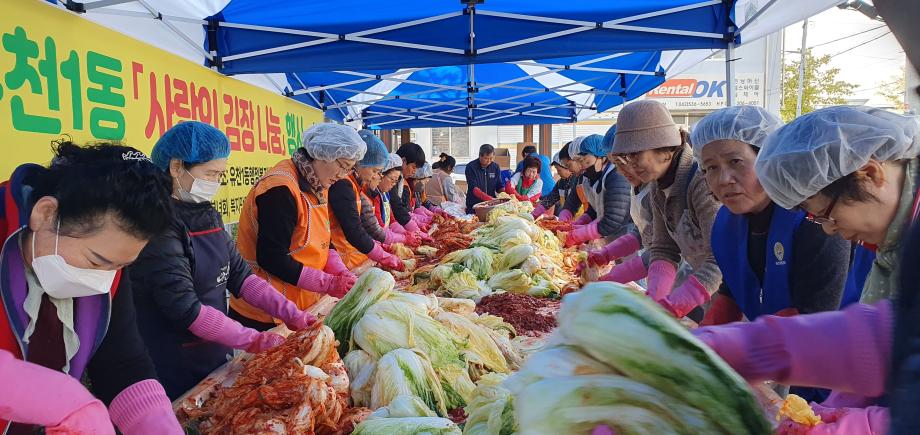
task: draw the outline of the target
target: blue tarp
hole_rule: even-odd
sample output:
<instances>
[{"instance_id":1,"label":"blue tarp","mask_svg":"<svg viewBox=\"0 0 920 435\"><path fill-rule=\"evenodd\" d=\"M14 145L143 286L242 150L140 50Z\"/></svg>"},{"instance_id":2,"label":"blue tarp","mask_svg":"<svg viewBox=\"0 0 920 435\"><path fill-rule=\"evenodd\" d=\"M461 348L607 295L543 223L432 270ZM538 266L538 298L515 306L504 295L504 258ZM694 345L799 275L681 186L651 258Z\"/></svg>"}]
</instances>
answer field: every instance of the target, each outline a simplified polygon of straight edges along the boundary
<instances>
[{"instance_id":1,"label":"blue tarp","mask_svg":"<svg viewBox=\"0 0 920 435\"><path fill-rule=\"evenodd\" d=\"M664 81L658 52L639 52L612 56L584 56L528 62L436 67L390 77L389 81L375 79L394 74L397 70L325 73L308 72L288 73L288 79L297 100L325 110L327 117L344 121L359 120L369 128L397 128L478 125L502 125L561 123L572 122L620 105L643 94ZM571 69L580 66L589 70ZM313 92L303 93L304 87ZM553 69L538 65L552 65Z\"/></svg>"},{"instance_id":2,"label":"blue tarp","mask_svg":"<svg viewBox=\"0 0 920 435\"><path fill-rule=\"evenodd\" d=\"M205 47L217 52L219 71L229 74L279 72L316 72L342 70L391 70L396 68L442 66L552 58L622 52L722 48L733 39L730 2L690 0L601 1L595 0L542 1L538 0L488 0L472 8L456 0L406 0L391 2L362 0L293 2L289 0L232 0L221 12L210 17ZM253 57L233 58L253 52L259 53Z\"/></svg>"}]
</instances>

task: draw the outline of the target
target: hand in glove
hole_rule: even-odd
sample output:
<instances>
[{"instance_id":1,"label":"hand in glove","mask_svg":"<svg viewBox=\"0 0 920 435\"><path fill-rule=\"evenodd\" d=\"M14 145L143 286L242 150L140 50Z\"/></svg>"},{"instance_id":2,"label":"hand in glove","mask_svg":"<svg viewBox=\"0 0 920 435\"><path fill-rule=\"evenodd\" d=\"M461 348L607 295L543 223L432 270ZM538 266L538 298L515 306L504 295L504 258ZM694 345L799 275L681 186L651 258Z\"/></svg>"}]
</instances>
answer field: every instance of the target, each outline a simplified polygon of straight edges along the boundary
<instances>
[{"instance_id":1,"label":"hand in glove","mask_svg":"<svg viewBox=\"0 0 920 435\"><path fill-rule=\"evenodd\" d=\"M605 265L613 261L627 256L638 251L641 247L639 240L633 234L625 234L602 248L589 251L588 260L589 264L600 266Z\"/></svg>"},{"instance_id":2,"label":"hand in glove","mask_svg":"<svg viewBox=\"0 0 920 435\"><path fill-rule=\"evenodd\" d=\"M595 240L601 237L600 233L598 231L596 222L589 223L568 233L566 240L565 247L569 247L576 246L589 241Z\"/></svg>"},{"instance_id":3,"label":"hand in glove","mask_svg":"<svg viewBox=\"0 0 920 435\"><path fill-rule=\"evenodd\" d=\"M534 211L532 212L532 216L535 220L536 219L546 213L547 209L541 204L537 204L535 207Z\"/></svg>"},{"instance_id":4,"label":"hand in glove","mask_svg":"<svg viewBox=\"0 0 920 435\"><path fill-rule=\"evenodd\" d=\"M369 259L380 264L384 269L402 271L404 268L402 261L394 255L385 251L379 242L375 242L374 247L368 255L367 255Z\"/></svg>"},{"instance_id":5,"label":"hand in glove","mask_svg":"<svg viewBox=\"0 0 920 435\"><path fill-rule=\"evenodd\" d=\"M648 273L641 256L637 256L616 266L607 274L599 279L601 281L606 281L615 282L623 284L639 280L646 277Z\"/></svg>"},{"instance_id":6,"label":"hand in glove","mask_svg":"<svg viewBox=\"0 0 920 435\"><path fill-rule=\"evenodd\" d=\"M288 328L294 331L305 329L313 325L317 319L312 313L298 309L296 305L275 289L263 279L254 274L246 278L240 290L240 296L243 300L260 309L275 318L282 320Z\"/></svg>"},{"instance_id":7,"label":"hand in glove","mask_svg":"<svg viewBox=\"0 0 920 435\"><path fill-rule=\"evenodd\" d=\"M259 332L253 339L249 346L245 350L250 353L258 353L270 349L279 345L285 341L285 338L278 334L266 331L264 332Z\"/></svg>"},{"instance_id":8,"label":"hand in glove","mask_svg":"<svg viewBox=\"0 0 920 435\"><path fill-rule=\"evenodd\" d=\"M666 298L658 300L659 304L662 306L678 319L685 317L688 313L698 306L702 305L710 300L710 295L706 289L699 281L696 277L691 275L686 279L684 283L677 288Z\"/></svg>"},{"instance_id":9,"label":"hand in glove","mask_svg":"<svg viewBox=\"0 0 920 435\"><path fill-rule=\"evenodd\" d=\"M478 199L481 201L487 201L494 200L495 198L487 194L479 188L478 187L473 189L473 195Z\"/></svg>"},{"instance_id":10,"label":"hand in glove","mask_svg":"<svg viewBox=\"0 0 920 435\"><path fill-rule=\"evenodd\" d=\"M874 406L866 408L828 408L812 403L811 407L823 422L813 427L800 424L787 419L782 421L776 431L777 435L848 435L852 434L871 435L879 435L887 433L890 419L888 408Z\"/></svg>"},{"instance_id":11,"label":"hand in glove","mask_svg":"<svg viewBox=\"0 0 920 435\"><path fill-rule=\"evenodd\" d=\"M562 222L568 222L572 220L573 216L572 212L568 210L564 210L560 212L558 219Z\"/></svg>"},{"instance_id":12,"label":"hand in glove","mask_svg":"<svg viewBox=\"0 0 920 435\"><path fill-rule=\"evenodd\" d=\"M238 322L228 317L222 312L210 306L201 304L199 313L188 329L192 333L199 338L237 349L245 350L252 353L261 351L272 347L283 342L283 338L276 334L262 333L251 328L245 327Z\"/></svg>"},{"instance_id":13,"label":"hand in glove","mask_svg":"<svg viewBox=\"0 0 920 435\"><path fill-rule=\"evenodd\" d=\"M676 279L676 275L677 271L675 266L671 263L665 260L657 260L651 263L648 272L648 286L647 293L649 297L656 301L664 299L670 294Z\"/></svg>"},{"instance_id":14,"label":"hand in glove","mask_svg":"<svg viewBox=\"0 0 920 435\"><path fill-rule=\"evenodd\" d=\"M333 275L312 268L304 267L301 272L301 276L297 287L338 298L343 297L351 288L358 279L348 271L346 271L338 275Z\"/></svg>"}]
</instances>

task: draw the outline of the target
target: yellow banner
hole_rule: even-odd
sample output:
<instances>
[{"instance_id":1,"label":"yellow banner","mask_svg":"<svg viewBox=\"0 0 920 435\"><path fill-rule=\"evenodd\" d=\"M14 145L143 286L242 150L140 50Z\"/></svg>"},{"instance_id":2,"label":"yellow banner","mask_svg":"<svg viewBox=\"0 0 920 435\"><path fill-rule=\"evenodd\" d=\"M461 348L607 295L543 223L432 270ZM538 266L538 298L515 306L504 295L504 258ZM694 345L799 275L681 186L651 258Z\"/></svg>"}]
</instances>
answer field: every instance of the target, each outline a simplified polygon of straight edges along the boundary
<instances>
[{"instance_id":1,"label":"yellow banner","mask_svg":"<svg viewBox=\"0 0 920 435\"><path fill-rule=\"evenodd\" d=\"M244 199L250 188L263 172L297 148L303 130L323 119L320 111L285 97L223 75L38 0L6 0L8 13L0 14L0 134L1 139L0 180L5 180L16 166L26 162L47 163L51 156L51 142L67 134L78 143L97 141L118 141L148 153L165 130L184 120L197 120L211 124L225 132L232 143L230 163L215 204L227 223L236 222Z\"/></svg>"}]
</instances>

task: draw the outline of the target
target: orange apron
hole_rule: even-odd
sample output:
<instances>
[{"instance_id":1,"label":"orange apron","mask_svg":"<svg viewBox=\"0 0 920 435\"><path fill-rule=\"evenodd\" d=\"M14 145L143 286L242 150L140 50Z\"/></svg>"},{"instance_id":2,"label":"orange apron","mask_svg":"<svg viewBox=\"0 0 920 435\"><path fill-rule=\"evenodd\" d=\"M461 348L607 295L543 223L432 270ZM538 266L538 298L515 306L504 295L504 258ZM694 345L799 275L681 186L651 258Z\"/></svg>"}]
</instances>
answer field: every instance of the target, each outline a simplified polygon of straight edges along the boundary
<instances>
[{"instance_id":1,"label":"orange apron","mask_svg":"<svg viewBox=\"0 0 920 435\"><path fill-rule=\"evenodd\" d=\"M330 214L331 232L331 240L333 245L347 268L352 269L362 264L367 261L368 257L349 243L337 219L334 214ZM356 209L358 212L359 220L362 209L360 196L361 191L357 182L352 175L346 179L351 183L356 199Z\"/></svg>"},{"instance_id":2,"label":"orange apron","mask_svg":"<svg viewBox=\"0 0 920 435\"><path fill-rule=\"evenodd\" d=\"M590 204L586 195L583 185L580 182L576 187L576 192L580 201L581 206L575 215L583 214L582 213L586 212L589 205Z\"/></svg>"},{"instance_id":3,"label":"orange apron","mask_svg":"<svg viewBox=\"0 0 920 435\"><path fill-rule=\"evenodd\" d=\"M292 160L286 158L262 176L246 197L240 217L237 246L243 259L251 266L255 274L265 279L273 286L301 309L305 309L316 303L322 295L305 288L300 288L270 274L256 263L256 241L258 233L258 210L255 198L273 188L281 186L287 188L296 200L298 217L292 236L288 254L296 261L306 267L323 270L328 259L331 234L328 208L325 203L321 204L315 195L302 192L299 187L297 170ZM270 323L274 320L261 310L231 295L230 305L236 312L254 320L265 323Z\"/></svg>"}]
</instances>

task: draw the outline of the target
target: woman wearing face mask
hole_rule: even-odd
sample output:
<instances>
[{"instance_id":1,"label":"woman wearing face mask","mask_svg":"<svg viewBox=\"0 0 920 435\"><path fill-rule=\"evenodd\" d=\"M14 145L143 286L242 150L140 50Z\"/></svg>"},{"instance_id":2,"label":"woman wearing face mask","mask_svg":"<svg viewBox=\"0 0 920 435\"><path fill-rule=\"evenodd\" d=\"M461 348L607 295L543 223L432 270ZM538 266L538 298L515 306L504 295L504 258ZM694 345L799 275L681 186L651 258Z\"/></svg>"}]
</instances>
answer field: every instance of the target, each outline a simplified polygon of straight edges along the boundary
<instances>
[{"instance_id":1,"label":"woman wearing face mask","mask_svg":"<svg viewBox=\"0 0 920 435\"><path fill-rule=\"evenodd\" d=\"M226 170L231 145L225 135L213 126L194 120L175 125L157 141L151 154L153 162L173 179L173 217L168 230L151 241L130 268L139 329L156 367L157 373L171 400L175 400L225 362L235 349L257 352L274 346L283 341L280 335L247 328L227 317L227 291L283 321L293 330L305 329L316 321L314 316L299 309L259 276L255 275L239 254L233 241L224 229L222 218L211 202L220 187L219 178Z\"/></svg>"},{"instance_id":2,"label":"woman wearing face mask","mask_svg":"<svg viewBox=\"0 0 920 435\"><path fill-rule=\"evenodd\" d=\"M646 277L650 255L647 250L653 238L652 227L652 210L649 196L650 184L642 181L635 173L630 165L625 163L611 152L607 158L615 163L618 172L625 178L632 188L630 200L630 215L634 225L628 233L618 238L604 247L590 251L588 258L588 265L602 266L616 260L626 258L645 248L643 255L638 255L624 261L616 266L606 275L599 280L627 283L639 280ZM612 145L615 137L616 126L612 126L606 135L604 140Z\"/></svg>"},{"instance_id":3,"label":"woman wearing face mask","mask_svg":"<svg viewBox=\"0 0 920 435\"><path fill-rule=\"evenodd\" d=\"M724 204L717 214L712 235L712 249L723 275L723 285L704 319L704 324L719 324L742 320L742 315L751 321L764 314L790 315L835 310L840 307L846 280L850 248L849 243L838 237L830 237L818 226L807 222L805 212L789 211L775 205L767 195L754 172L754 162L767 136L782 126L782 121L776 116L757 106L737 106L722 109L708 115L695 126L691 138L695 155L701 166L710 189ZM845 303L855 302L860 297L858 291L849 295Z\"/></svg>"},{"instance_id":4,"label":"woman wearing face mask","mask_svg":"<svg viewBox=\"0 0 920 435\"><path fill-rule=\"evenodd\" d=\"M610 146L604 144L604 138L599 135L592 135L577 138L570 144L569 155L583 169L581 185L589 206L586 212L573 223L578 226L566 235L565 246L574 246L602 238L616 238L626 233L631 225L629 210L630 187L626 180L616 171L614 165L606 159ZM582 204L579 195L570 195L564 208L574 214Z\"/></svg>"},{"instance_id":5,"label":"woman wearing face mask","mask_svg":"<svg viewBox=\"0 0 920 435\"><path fill-rule=\"evenodd\" d=\"M559 178L549 195L541 198L532 215L535 219L540 216L544 215L549 210L553 210L557 216L560 214L560 205L564 203L565 199L572 190L574 175L565 165L560 157L560 153L556 153L552 159L551 165L555 168Z\"/></svg>"},{"instance_id":6,"label":"woman wearing face mask","mask_svg":"<svg viewBox=\"0 0 920 435\"><path fill-rule=\"evenodd\" d=\"M130 275L121 269L135 260L148 241L166 229L171 215L170 202L171 182L144 155L132 148L114 145L79 146L66 142L57 145L54 159L48 168L26 163L15 170L8 182L0 184L4 207L0 216L0 234L3 240L0 277L0 432L11 434L32 434L44 427L47 433L85 433L114 434L113 422L123 434L183 434L164 389L156 379L156 372L137 329ZM91 381L92 393L79 383L84 374Z\"/></svg>"},{"instance_id":7,"label":"woman wearing face mask","mask_svg":"<svg viewBox=\"0 0 920 435\"><path fill-rule=\"evenodd\" d=\"M522 166L522 171L515 173L509 181L505 185L505 192L521 201L530 201L535 203L540 199L543 185L542 181L539 177L541 163L539 159L533 156L529 156L524 159Z\"/></svg>"},{"instance_id":8,"label":"woman wearing face mask","mask_svg":"<svg viewBox=\"0 0 920 435\"><path fill-rule=\"evenodd\" d=\"M390 205L396 222L408 231L414 232L424 239L430 239L425 232L431 224L432 216L428 210L417 205L413 187L409 180L415 176L416 171L426 164L426 159L424 151L419 145L410 142L401 145L395 154L401 158L402 178L389 192Z\"/></svg>"},{"instance_id":9,"label":"woman wearing face mask","mask_svg":"<svg viewBox=\"0 0 920 435\"><path fill-rule=\"evenodd\" d=\"M369 130L361 130L359 134L367 146L367 151L364 156L357 164L351 175L333 184L329 191L329 203L332 214L332 242L347 268L354 269L370 259L388 269L403 270L402 262L395 256L385 251L381 241L375 241L362 226L360 217L361 209L360 195L369 184L377 184L384 165L388 159L388 154L384 143Z\"/></svg>"},{"instance_id":10,"label":"woman wearing face mask","mask_svg":"<svg viewBox=\"0 0 920 435\"><path fill-rule=\"evenodd\" d=\"M292 158L283 160L263 175L246 197L241 212L237 245L242 256L258 276L262 277L301 309L309 308L324 294L334 297L343 297L358 279L344 264L336 251L330 248L331 241L330 220L327 197L329 187L350 174L353 167L366 153L366 144L352 127L328 123L316 124L304 133L302 147L295 151ZM274 326L273 316L241 299L231 296L231 317L244 325L263 331Z\"/></svg>"},{"instance_id":11,"label":"woman wearing face mask","mask_svg":"<svg viewBox=\"0 0 920 435\"><path fill-rule=\"evenodd\" d=\"M711 250L710 243L712 225L720 204L706 185L703 173L699 170L685 136L681 133L664 104L651 100L629 103L620 113L612 153L633 167L635 173L644 183L651 183L650 192L653 215L653 239L650 244L650 265L648 271L648 295L678 317L684 317L697 307L705 303L721 284L722 276ZM675 288L677 277L677 266L683 259L692 269L692 273Z\"/></svg>"}]
</instances>

